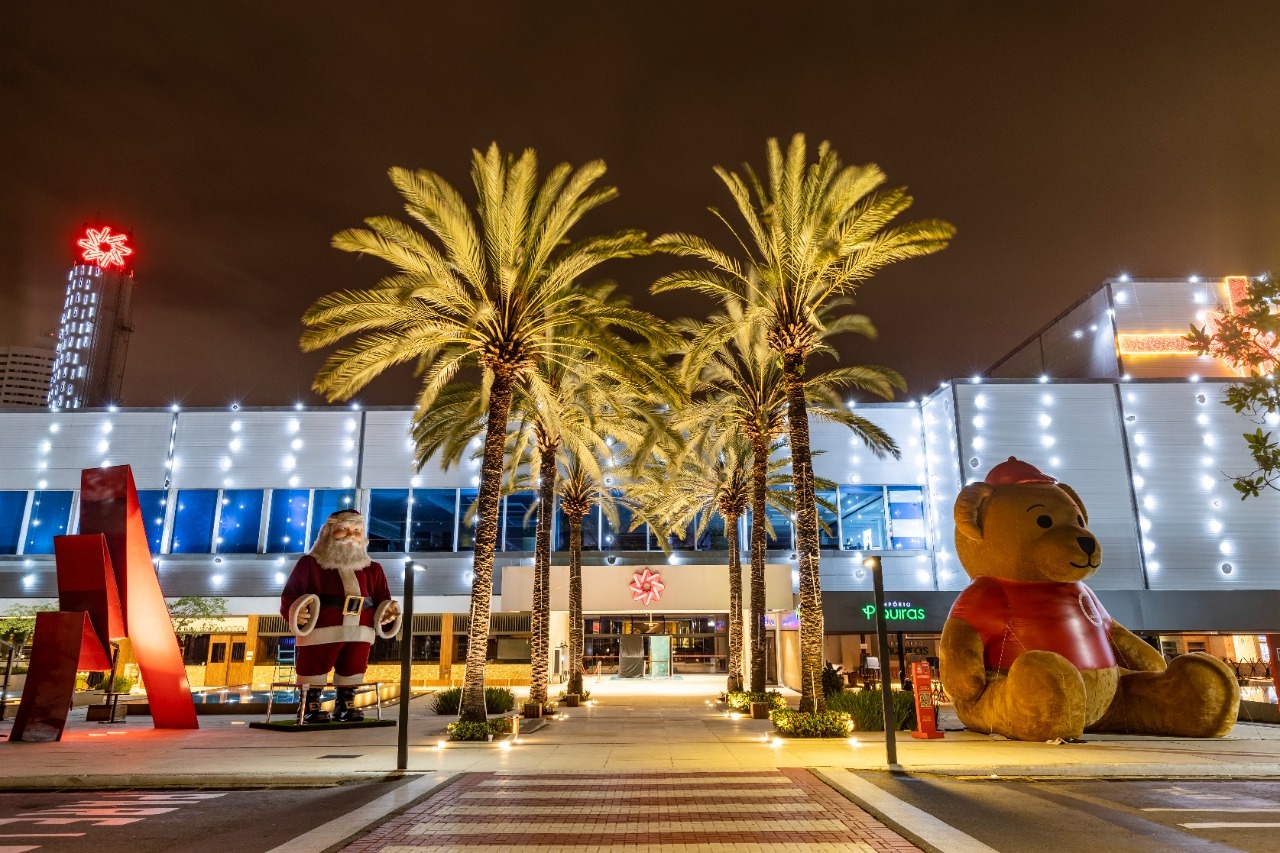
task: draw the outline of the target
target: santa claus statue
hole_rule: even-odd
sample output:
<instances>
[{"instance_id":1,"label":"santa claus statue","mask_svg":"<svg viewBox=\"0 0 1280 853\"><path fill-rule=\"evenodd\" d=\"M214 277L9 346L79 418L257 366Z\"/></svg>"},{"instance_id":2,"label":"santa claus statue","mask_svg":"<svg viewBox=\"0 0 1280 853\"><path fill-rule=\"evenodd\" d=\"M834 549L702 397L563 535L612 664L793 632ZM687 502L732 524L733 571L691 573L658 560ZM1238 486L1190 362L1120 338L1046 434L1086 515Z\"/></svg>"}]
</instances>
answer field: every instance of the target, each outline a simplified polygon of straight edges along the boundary
<instances>
[{"instance_id":1,"label":"santa claus statue","mask_svg":"<svg viewBox=\"0 0 1280 853\"><path fill-rule=\"evenodd\" d=\"M391 598L382 566L368 558L364 518L358 511L347 509L329 515L309 553L298 560L281 595L281 612L297 639L296 671L298 684L306 686L303 724L330 723L330 714L321 709L321 694L331 669L337 695L332 720L336 722L363 721L363 713L354 707L355 688L363 683L371 646L376 636L388 640L397 634L402 619L398 605Z\"/></svg>"}]
</instances>

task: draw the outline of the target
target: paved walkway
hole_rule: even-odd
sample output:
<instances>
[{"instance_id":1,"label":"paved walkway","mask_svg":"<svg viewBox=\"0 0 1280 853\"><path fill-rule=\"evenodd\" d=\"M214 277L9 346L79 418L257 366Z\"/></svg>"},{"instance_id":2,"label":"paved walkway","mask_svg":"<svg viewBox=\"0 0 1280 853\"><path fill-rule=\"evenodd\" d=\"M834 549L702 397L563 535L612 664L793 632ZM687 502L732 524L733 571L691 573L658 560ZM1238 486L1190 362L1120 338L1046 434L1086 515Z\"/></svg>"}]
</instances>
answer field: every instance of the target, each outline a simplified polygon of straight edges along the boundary
<instances>
[{"instance_id":1,"label":"paved walkway","mask_svg":"<svg viewBox=\"0 0 1280 853\"><path fill-rule=\"evenodd\" d=\"M415 853L429 851L507 851L518 848L585 852L603 849L673 853L690 851L913 851L918 848L864 813L806 770L790 769L779 771L585 773L581 772L505 773L481 772L467 775L343 849L349 853Z\"/></svg>"}]
</instances>

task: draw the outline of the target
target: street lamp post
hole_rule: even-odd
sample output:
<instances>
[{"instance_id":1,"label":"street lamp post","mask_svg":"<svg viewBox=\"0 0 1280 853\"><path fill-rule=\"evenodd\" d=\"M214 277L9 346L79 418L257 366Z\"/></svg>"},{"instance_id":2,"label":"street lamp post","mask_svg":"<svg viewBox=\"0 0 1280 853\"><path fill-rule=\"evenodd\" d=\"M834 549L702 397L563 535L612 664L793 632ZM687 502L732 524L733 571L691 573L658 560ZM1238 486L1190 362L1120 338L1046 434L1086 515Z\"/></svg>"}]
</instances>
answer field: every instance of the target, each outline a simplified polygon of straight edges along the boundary
<instances>
[{"instance_id":1,"label":"street lamp post","mask_svg":"<svg viewBox=\"0 0 1280 853\"><path fill-rule=\"evenodd\" d=\"M885 612L884 589L882 567L882 560L880 556L869 556L864 561L864 565L872 571L873 579L874 600L882 698L882 704L887 762L890 770L896 769L897 765L895 718L893 713L890 680L888 676L888 636Z\"/></svg>"},{"instance_id":2,"label":"street lamp post","mask_svg":"<svg viewBox=\"0 0 1280 853\"><path fill-rule=\"evenodd\" d=\"M416 569L413 559L406 559L404 570L403 595L404 603L401 632L400 700L398 709L397 758L397 770L404 771L408 766L408 743L409 701L411 697L411 682L414 592L414 576Z\"/></svg>"}]
</instances>

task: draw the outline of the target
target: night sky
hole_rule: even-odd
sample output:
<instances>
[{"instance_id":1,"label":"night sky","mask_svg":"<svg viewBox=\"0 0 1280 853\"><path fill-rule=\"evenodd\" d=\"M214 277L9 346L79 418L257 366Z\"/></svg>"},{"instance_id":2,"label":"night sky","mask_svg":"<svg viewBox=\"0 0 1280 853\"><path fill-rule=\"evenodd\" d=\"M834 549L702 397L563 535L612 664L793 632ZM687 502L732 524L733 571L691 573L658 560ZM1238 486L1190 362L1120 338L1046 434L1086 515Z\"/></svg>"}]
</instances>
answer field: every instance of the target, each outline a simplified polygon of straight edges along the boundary
<instances>
[{"instance_id":1,"label":"night sky","mask_svg":"<svg viewBox=\"0 0 1280 853\"><path fill-rule=\"evenodd\" d=\"M1280 266L1280 6L1275 2L932 3L890 2L684 3L283 3L131 4L9 3L0 26L0 214L0 345L24 343L55 325L79 227L97 218L134 232L138 286L124 397L126 405L278 405L318 399L307 391L321 357L298 352L301 311L326 291L371 285L388 268L329 248L331 234L370 215L401 212L385 172L390 165L431 168L468 192L469 150L495 140L506 149L534 147L545 165L603 157L622 196L586 221L587 229L689 230L729 245L705 207L731 203L710 168L762 162L765 138L799 131L831 141L846 162L875 162L917 197L911 216L945 218L959 228L951 249L883 272L857 298L882 332L878 344L849 343L844 356L902 370L917 397L944 379L984 369L1106 277L1250 274ZM664 257L605 268L642 306L668 317L703 309L691 296L648 297L648 283L680 261ZM409 404L416 382L407 369L376 381L359 399L368 404Z\"/></svg>"}]
</instances>

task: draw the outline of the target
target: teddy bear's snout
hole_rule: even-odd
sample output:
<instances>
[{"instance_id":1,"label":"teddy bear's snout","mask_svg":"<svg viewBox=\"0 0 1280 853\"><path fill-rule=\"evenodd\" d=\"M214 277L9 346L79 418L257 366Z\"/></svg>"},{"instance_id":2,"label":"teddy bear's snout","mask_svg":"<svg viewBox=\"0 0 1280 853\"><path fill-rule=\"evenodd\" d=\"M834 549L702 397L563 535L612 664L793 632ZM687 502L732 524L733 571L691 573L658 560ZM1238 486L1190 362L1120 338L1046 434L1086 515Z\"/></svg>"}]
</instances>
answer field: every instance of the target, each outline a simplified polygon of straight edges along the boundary
<instances>
[{"instance_id":1,"label":"teddy bear's snout","mask_svg":"<svg viewBox=\"0 0 1280 853\"><path fill-rule=\"evenodd\" d=\"M1097 545L1096 541L1090 537L1077 537L1077 542L1084 553L1087 557L1092 555L1096 549Z\"/></svg>"}]
</instances>

